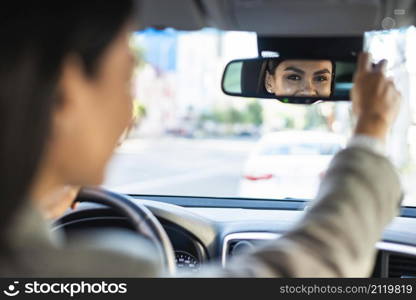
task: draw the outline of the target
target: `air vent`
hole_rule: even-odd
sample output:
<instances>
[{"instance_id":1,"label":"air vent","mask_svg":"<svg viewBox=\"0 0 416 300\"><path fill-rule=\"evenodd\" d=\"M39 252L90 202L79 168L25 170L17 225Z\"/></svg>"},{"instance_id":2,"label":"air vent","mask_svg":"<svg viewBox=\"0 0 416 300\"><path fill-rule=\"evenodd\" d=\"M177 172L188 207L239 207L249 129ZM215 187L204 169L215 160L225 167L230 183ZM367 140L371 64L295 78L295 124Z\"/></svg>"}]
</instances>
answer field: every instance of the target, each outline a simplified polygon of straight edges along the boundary
<instances>
[{"instance_id":1,"label":"air vent","mask_svg":"<svg viewBox=\"0 0 416 300\"><path fill-rule=\"evenodd\" d=\"M392 253L389 257L389 261L388 276L390 278L399 278L412 277L416 278L416 257L414 256L408 256L393 254Z\"/></svg>"},{"instance_id":2,"label":"air vent","mask_svg":"<svg viewBox=\"0 0 416 300\"><path fill-rule=\"evenodd\" d=\"M255 247L255 246L252 241L240 240L242 241L234 241L230 243L229 248L228 255L231 256L242 254L251 250Z\"/></svg>"},{"instance_id":3,"label":"air vent","mask_svg":"<svg viewBox=\"0 0 416 300\"><path fill-rule=\"evenodd\" d=\"M232 253L235 246L238 242L239 241L230 241L228 245L227 251L226 255L228 256L232 256Z\"/></svg>"},{"instance_id":4,"label":"air vent","mask_svg":"<svg viewBox=\"0 0 416 300\"><path fill-rule=\"evenodd\" d=\"M269 240L278 238L281 235L277 233L265 232L241 232L237 233L233 233L229 234L224 238L222 252L222 265L226 267L226 261L228 257L234 255L250 250L251 247L257 246Z\"/></svg>"}]
</instances>

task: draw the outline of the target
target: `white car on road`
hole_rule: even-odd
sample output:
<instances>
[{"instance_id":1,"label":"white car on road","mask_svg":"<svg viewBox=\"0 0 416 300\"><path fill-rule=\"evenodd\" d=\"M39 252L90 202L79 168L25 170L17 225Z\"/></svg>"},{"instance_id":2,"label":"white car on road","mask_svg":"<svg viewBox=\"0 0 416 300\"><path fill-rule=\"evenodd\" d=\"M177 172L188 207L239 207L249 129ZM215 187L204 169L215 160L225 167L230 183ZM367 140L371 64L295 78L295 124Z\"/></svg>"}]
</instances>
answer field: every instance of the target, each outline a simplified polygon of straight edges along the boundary
<instances>
[{"instance_id":1,"label":"white car on road","mask_svg":"<svg viewBox=\"0 0 416 300\"><path fill-rule=\"evenodd\" d=\"M332 133L311 131L285 131L279 132L268 133L261 138L251 154L245 166L241 180L239 193L241 197L254 198L265 198L282 199L287 198L312 199L315 195L319 187L320 182L333 156L344 147L345 141L344 137Z\"/></svg>"}]
</instances>

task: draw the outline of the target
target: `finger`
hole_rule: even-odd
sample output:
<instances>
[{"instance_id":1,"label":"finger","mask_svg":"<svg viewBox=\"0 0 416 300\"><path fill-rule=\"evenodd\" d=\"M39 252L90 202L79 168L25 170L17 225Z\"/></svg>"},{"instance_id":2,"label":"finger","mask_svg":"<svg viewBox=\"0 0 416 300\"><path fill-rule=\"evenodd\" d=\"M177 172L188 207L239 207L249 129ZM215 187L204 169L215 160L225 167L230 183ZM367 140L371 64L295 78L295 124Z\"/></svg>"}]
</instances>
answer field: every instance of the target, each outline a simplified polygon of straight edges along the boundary
<instances>
[{"instance_id":1,"label":"finger","mask_svg":"<svg viewBox=\"0 0 416 300\"><path fill-rule=\"evenodd\" d=\"M387 80L386 85L386 90L390 93L393 98L394 96L394 101L396 102L400 102L401 100L401 94L399 90L397 88L393 80Z\"/></svg>"},{"instance_id":2,"label":"finger","mask_svg":"<svg viewBox=\"0 0 416 300\"><path fill-rule=\"evenodd\" d=\"M397 98L396 101L401 101L401 97L402 97L401 93L397 88L394 82L391 82L392 90L396 97Z\"/></svg>"},{"instance_id":3,"label":"finger","mask_svg":"<svg viewBox=\"0 0 416 300\"><path fill-rule=\"evenodd\" d=\"M387 78L386 81L386 85L393 90L397 92L398 92L398 90L394 81L392 78Z\"/></svg>"},{"instance_id":4,"label":"finger","mask_svg":"<svg viewBox=\"0 0 416 300\"><path fill-rule=\"evenodd\" d=\"M371 54L367 52L363 52L359 54L357 65L357 71L360 72L369 72L371 69Z\"/></svg>"},{"instance_id":5,"label":"finger","mask_svg":"<svg viewBox=\"0 0 416 300\"><path fill-rule=\"evenodd\" d=\"M354 115L358 115L359 113L359 109L358 105L355 101L353 102L352 103L352 110Z\"/></svg>"},{"instance_id":6,"label":"finger","mask_svg":"<svg viewBox=\"0 0 416 300\"><path fill-rule=\"evenodd\" d=\"M380 73L385 74L387 69L387 60L385 59L383 59L374 66L373 71L378 72L382 72Z\"/></svg>"},{"instance_id":7,"label":"finger","mask_svg":"<svg viewBox=\"0 0 416 300\"><path fill-rule=\"evenodd\" d=\"M74 201L71 205L71 209L74 210L78 207L79 203L78 201Z\"/></svg>"}]
</instances>

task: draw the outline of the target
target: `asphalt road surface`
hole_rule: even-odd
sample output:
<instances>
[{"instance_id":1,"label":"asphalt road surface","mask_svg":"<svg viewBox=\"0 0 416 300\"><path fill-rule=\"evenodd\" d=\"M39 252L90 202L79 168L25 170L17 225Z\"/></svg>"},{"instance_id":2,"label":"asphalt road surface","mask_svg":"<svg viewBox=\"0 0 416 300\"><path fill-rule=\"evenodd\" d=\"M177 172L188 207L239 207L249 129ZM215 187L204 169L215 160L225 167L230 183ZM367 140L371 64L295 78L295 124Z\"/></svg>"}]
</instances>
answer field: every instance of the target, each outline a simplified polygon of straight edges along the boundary
<instances>
[{"instance_id":1,"label":"asphalt road surface","mask_svg":"<svg viewBox=\"0 0 416 300\"><path fill-rule=\"evenodd\" d=\"M252 139L196 139L174 138L162 138L160 139L134 139L125 141L122 146L118 149L107 170L107 176L104 186L119 192L137 194L172 195L232 197L238 196L238 188L245 162L256 141Z\"/></svg>"},{"instance_id":2,"label":"asphalt road surface","mask_svg":"<svg viewBox=\"0 0 416 300\"><path fill-rule=\"evenodd\" d=\"M238 197L240 179L242 178L244 165L250 152L256 144L256 139L196 139L174 138L161 138L159 139L132 139L125 141L117 151L108 168L104 186L118 192L134 194L193 196L231 197ZM412 196L405 198L404 205L416 206L415 191L413 191Z\"/></svg>"}]
</instances>

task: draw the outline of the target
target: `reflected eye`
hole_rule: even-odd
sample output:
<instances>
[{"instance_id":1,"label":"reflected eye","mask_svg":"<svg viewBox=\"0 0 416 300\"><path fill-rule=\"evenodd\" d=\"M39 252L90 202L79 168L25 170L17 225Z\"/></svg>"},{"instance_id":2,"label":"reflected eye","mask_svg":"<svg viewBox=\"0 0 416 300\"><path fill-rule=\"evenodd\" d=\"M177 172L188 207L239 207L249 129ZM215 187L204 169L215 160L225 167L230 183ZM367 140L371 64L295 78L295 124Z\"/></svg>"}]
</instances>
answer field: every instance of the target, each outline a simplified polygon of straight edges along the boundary
<instances>
[{"instance_id":1,"label":"reflected eye","mask_svg":"<svg viewBox=\"0 0 416 300\"><path fill-rule=\"evenodd\" d=\"M316 78L315 76L315 81L321 82L328 81L328 77L326 76L317 76Z\"/></svg>"},{"instance_id":2,"label":"reflected eye","mask_svg":"<svg viewBox=\"0 0 416 300\"><path fill-rule=\"evenodd\" d=\"M290 74L292 75L289 75L285 78L289 79L287 80L298 81L302 79L299 75L295 74Z\"/></svg>"}]
</instances>

